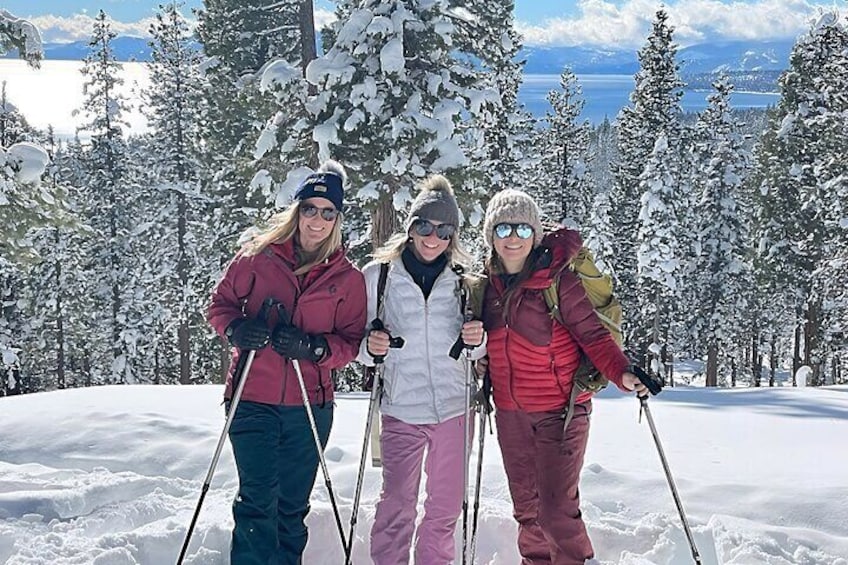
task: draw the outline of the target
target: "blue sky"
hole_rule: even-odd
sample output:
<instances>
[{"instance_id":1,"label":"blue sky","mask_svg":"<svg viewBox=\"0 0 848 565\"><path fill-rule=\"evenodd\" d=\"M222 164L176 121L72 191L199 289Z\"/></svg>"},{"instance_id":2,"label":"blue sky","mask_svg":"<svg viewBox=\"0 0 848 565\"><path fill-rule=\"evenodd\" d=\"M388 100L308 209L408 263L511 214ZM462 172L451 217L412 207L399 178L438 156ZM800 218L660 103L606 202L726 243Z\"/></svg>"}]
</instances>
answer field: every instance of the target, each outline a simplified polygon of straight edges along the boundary
<instances>
[{"instance_id":1,"label":"blue sky","mask_svg":"<svg viewBox=\"0 0 848 565\"><path fill-rule=\"evenodd\" d=\"M664 0L519 0L515 0L517 25L527 45L587 45L617 47L629 47L640 45L649 31L653 15L661 4L665 5L676 31L675 38L680 45L732 39L759 40L794 37L809 27L809 21L819 9L840 6L845 11L845 0ZM115 22L114 27L119 34L143 35L160 0L1 0L4 8L18 16L32 19L42 32L45 42L85 39L91 30L91 18L102 8ZM332 4L326 0L315 0L316 20L319 24L332 18ZM185 0L185 8L202 7L202 0Z\"/></svg>"}]
</instances>

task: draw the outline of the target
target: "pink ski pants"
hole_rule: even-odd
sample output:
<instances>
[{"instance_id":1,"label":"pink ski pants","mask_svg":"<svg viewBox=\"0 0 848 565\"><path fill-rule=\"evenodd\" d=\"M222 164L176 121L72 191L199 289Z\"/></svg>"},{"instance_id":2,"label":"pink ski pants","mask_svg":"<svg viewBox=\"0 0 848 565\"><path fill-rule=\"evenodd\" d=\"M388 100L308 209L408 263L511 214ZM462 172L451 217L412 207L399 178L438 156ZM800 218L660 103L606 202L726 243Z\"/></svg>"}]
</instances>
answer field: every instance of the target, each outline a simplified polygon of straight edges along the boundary
<instances>
[{"instance_id":1,"label":"pink ski pants","mask_svg":"<svg viewBox=\"0 0 848 565\"><path fill-rule=\"evenodd\" d=\"M454 534L462 504L463 492L464 416L459 416L438 424L408 424L389 416L383 415L381 440L383 463L383 485L371 534L371 557L375 565L407 565L410 561L410 550L417 514L417 505L422 465L427 476L425 490L424 515L418 527L415 543L415 563L421 565L446 565L453 562L456 557Z\"/></svg>"}]
</instances>

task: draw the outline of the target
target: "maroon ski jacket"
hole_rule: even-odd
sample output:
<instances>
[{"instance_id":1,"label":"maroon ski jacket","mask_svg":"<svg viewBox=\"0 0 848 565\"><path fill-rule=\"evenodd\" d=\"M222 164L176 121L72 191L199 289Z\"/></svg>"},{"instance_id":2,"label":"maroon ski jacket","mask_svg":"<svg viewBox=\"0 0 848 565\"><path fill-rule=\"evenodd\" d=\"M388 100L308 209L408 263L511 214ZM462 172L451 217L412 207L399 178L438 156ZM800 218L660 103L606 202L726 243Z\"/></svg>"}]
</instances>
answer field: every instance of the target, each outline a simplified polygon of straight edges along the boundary
<instances>
[{"instance_id":1,"label":"maroon ski jacket","mask_svg":"<svg viewBox=\"0 0 848 565\"><path fill-rule=\"evenodd\" d=\"M489 368L495 404L500 409L538 412L562 409L567 404L571 390L573 376L579 364L581 348L603 375L621 387L621 375L630 363L596 315L579 279L567 266L583 245L578 232L564 229L547 235L527 260L534 261L534 270L531 276L521 283L510 303L509 311L505 313L501 302L506 288L498 275L490 275L484 301L484 325L488 335ZM559 276L559 305L565 326L553 319L545 302L543 290L549 287L554 276ZM583 393L577 399L578 403L590 398L590 393Z\"/></svg>"},{"instance_id":2,"label":"maroon ski jacket","mask_svg":"<svg viewBox=\"0 0 848 565\"><path fill-rule=\"evenodd\" d=\"M280 244L272 244L256 256L238 255L228 266L221 280L213 291L207 317L209 322L222 338L228 325L238 317L257 317L265 299L271 297L283 305L292 323L307 333L322 334L327 340L330 352L318 363L302 360L300 364L311 403L316 404L333 401L332 371L346 365L357 356L366 325L366 293L362 273L346 258L344 249L340 248L324 262L315 266L299 279L294 273L296 260L293 239ZM291 362L277 354L269 345L256 352L241 399L269 404L298 405L303 402L296 374ZM231 398L233 373L240 351L235 350L228 374L225 398ZM273 310L268 319L269 330L280 322L277 311Z\"/></svg>"}]
</instances>

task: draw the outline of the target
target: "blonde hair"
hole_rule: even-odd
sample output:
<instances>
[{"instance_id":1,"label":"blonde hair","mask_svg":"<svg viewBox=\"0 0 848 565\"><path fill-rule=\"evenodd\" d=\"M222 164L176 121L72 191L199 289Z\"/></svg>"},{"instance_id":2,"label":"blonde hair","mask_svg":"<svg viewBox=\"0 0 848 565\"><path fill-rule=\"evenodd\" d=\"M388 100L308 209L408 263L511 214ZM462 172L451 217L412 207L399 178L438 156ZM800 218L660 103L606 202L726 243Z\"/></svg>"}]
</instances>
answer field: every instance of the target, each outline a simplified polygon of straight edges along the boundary
<instances>
[{"instance_id":1,"label":"blonde hair","mask_svg":"<svg viewBox=\"0 0 848 565\"><path fill-rule=\"evenodd\" d=\"M283 243L298 234L300 211L303 200L297 199L288 208L272 216L269 221L269 228L259 233L246 243L238 254L250 257L263 252L272 243ZM319 246L315 254L309 253L310 260L296 268L294 275L301 275L309 271L312 267L325 261L342 245L341 223L344 217L340 209L330 234ZM322 163L316 173L331 173L340 176L343 188L347 183L348 177L345 168L338 162L330 159Z\"/></svg>"},{"instance_id":2,"label":"blonde hair","mask_svg":"<svg viewBox=\"0 0 848 565\"><path fill-rule=\"evenodd\" d=\"M281 212L274 215L269 221L270 228L258 234L245 244L239 254L250 257L261 253L272 243L283 243L287 241L298 233L300 208L302 201L298 200ZM340 212L335 221L330 234L319 246L314 259L300 266L294 271L294 275L300 275L309 271L312 267L327 260L342 244L341 223L344 215Z\"/></svg>"}]
</instances>

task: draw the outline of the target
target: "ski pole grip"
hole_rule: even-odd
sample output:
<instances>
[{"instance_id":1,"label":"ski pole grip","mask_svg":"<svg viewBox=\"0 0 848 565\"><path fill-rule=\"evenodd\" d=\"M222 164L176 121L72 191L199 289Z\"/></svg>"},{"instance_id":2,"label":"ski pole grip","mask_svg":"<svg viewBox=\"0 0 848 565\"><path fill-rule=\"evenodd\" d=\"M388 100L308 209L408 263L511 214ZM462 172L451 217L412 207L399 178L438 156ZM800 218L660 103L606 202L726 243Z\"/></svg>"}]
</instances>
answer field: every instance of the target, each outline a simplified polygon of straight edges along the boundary
<instances>
[{"instance_id":1,"label":"ski pole grip","mask_svg":"<svg viewBox=\"0 0 848 565\"><path fill-rule=\"evenodd\" d=\"M271 308L278 302L274 298L268 297L263 302L257 317L261 320L267 321ZM282 309L282 305L278 305L278 308Z\"/></svg>"},{"instance_id":2,"label":"ski pole grip","mask_svg":"<svg viewBox=\"0 0 848 565\"><path fill-rule=\"evenodd\" d=\"M652 376L639 366L634 364L629 366L627 370L635 375L640 381L649 391L653 395L657 395L662 391L663 383L659 378Z\"/></svg>"},{"instance_id":3,"label":"ski pole grip","mask_svg":"<svg viewBox=\"0 0 848 565\"><path fill-rule=\"evenodd\" d=\"M375 318L371 323L371 331L382 331L389 335L389 347L398 349L403 347L405 344L405 340L401 337L392 337L385 329L384 324L380 318ZM385 359L385 355L372 355L375 364L379 364L383 363Z\"/></svg>"}]
</instances>

